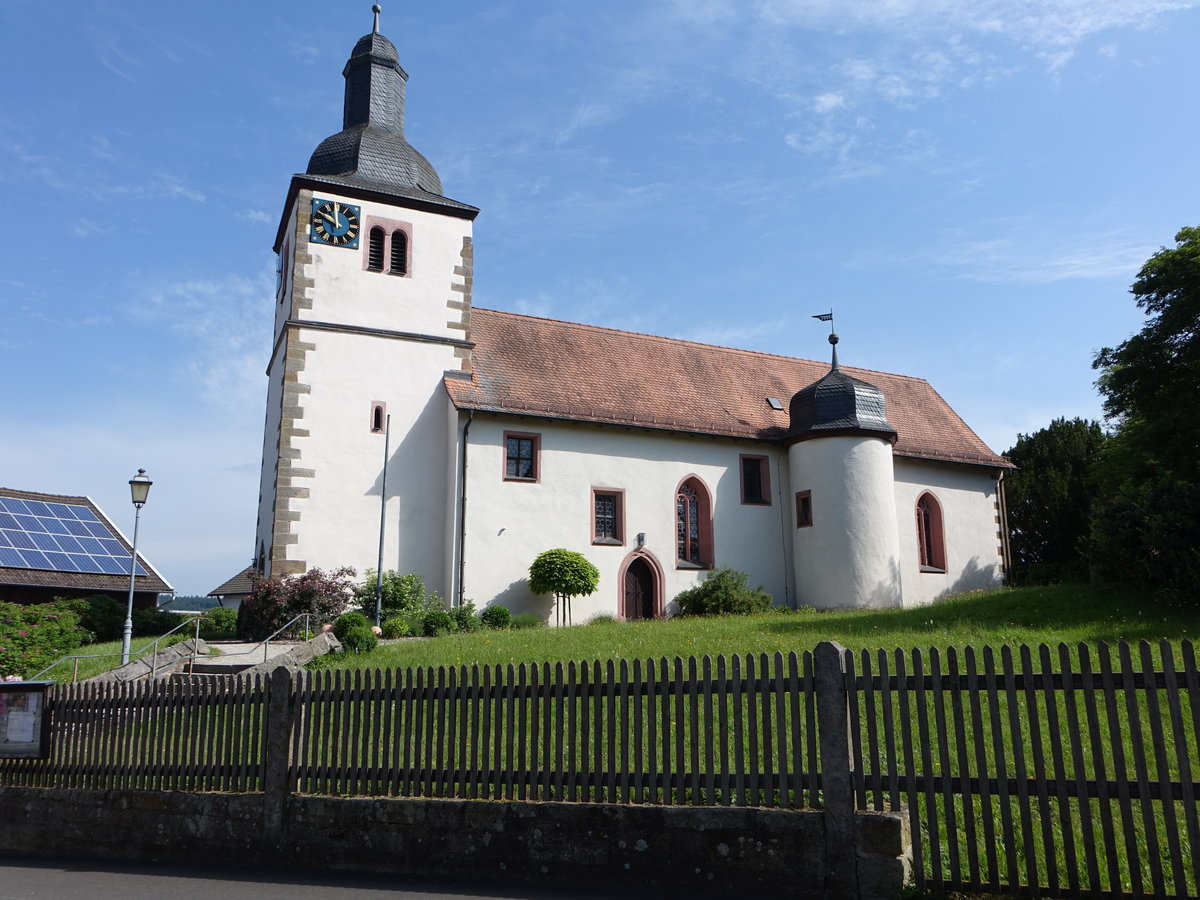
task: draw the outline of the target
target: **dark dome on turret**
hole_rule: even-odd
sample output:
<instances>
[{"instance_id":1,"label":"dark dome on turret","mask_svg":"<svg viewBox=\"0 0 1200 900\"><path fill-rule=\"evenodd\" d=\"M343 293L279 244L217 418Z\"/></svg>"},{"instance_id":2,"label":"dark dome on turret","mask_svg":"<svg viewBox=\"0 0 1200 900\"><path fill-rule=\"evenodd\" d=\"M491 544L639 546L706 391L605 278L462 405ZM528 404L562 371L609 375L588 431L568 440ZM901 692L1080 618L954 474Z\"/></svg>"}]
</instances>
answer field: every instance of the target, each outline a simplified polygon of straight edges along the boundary
<instances>
[{"instance_id":1,"label":"dark dome on turret","mask_svg":"<svg viewBox=\"0 0 1200 900\"><path fill-rule=\"evenodd\" d=\"M789 406L790 425L787 436L788 443L828 435L855 434L877 435L894 443L898 433L887 419L883 392L876 386L847 374L839 368L836 352L837 335L830 335L830 341L834 346L832 369L819 380L797 392L791 399Z\"/></svg>"},{"instance_id":2,"label":"dark dome on turret","mask_svg":"<svg viewBox=\"0 0 1200 900\"><path fill-rule=\"evenodd\" d=\"M345 87L343 130L323 140L310 158L306 173L310 175L335 176L339 181L376 190L412 196L414 192L441 197L443 189L439 176L427 159L409 144L404 134L404 114L407 74L400 65L398 53L390 40L378 32L378 10L376 6L375 30L358 40L344 69Z\"/></svg>"}]
</instances>

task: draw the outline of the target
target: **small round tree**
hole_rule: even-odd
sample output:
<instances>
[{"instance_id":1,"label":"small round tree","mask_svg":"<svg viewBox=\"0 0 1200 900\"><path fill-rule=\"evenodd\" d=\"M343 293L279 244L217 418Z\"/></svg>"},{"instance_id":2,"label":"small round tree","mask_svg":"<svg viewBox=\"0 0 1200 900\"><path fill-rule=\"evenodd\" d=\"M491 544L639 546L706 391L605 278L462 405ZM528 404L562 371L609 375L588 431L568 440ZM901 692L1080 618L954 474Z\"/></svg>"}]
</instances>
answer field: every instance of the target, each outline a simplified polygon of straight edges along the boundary
<instances>
[{"instance_id":1,"label":"small round tree","mask_svg":"<svg viewBox=\"0 0 1200 900\"><path fill-rule=\"evenodd\" d=\"M530 567L530 588L534 594L554 594L556 602L557 624L562 625L564 609L567 624L571 624L570 600L575 596L586 596L592 594L598 586L599 574L598 569L580 553L560 548L545 551L538 556Z\"/></svg>"}]
</instances>

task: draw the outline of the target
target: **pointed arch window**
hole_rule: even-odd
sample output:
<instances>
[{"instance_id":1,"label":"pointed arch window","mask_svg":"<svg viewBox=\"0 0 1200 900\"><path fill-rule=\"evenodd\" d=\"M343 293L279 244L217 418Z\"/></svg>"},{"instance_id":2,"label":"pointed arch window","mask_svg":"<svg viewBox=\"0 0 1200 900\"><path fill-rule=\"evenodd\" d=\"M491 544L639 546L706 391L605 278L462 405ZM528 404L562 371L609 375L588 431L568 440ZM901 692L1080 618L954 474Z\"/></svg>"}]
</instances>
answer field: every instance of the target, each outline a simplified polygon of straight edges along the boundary
<instances>
[{"instance_id":1,"label":"pointed arch window","mask_svg":"<svg viewBox=\"0 0 1200 900\"><path fill-rule=\"evenodd\" d=\"M932 493L926 491L918 499L916 505L916 521L919 564L922 572L944 573L946 569L943 517L940 503Z\"/></svg>"},{"instance_id":2,"label":"pointed arch window","mask_svg":"<svg viewBox=\"0 0 1200 900\"><path fill-rule=\"evenodd\" d=\"M697 477L685 479L677 491L675 502L676 524L677 566L683 568L709 568L713 561L711 502L707 489Z\"/></svg>"}]
</instances>

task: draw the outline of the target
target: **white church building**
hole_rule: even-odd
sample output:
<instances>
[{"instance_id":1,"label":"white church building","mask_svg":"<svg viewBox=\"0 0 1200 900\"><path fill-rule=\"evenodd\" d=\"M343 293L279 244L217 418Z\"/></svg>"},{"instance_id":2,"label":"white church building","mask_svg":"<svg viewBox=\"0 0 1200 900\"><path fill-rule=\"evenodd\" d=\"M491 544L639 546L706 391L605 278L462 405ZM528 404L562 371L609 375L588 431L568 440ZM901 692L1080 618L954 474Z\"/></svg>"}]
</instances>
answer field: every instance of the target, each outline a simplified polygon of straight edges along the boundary
<instances>
[{"instance_id":1,"label":"white church building","mask_svg":"<svg viewBox=\"0 0 1200 900\"><path fill-rule=\"evenodd\" d=\"M1008 463L989 449L924 379L839 366L834 344L833 365L473 307L472 223L479 210L446 197L434 167L406 141L403 128L406 76L392 42L375 29L358 41L345 68L344 128L318 145L305 172L292 178L275 244L280 269L269 377L255 564L267 574L352 565L361 573L376 565L382 539L383 568L419 574L451 603L501 604L553 620L551 598L530 593L527 570L539 552L560 546L583 553L601 572L597 593L574 601L575 622L602 613L630 619L666 616L672 598L720 566L744 571L784 606L895 608L926 603L948 593L1000 585L1007 571L1002 482Z\"/></svg>"}]
</instances>

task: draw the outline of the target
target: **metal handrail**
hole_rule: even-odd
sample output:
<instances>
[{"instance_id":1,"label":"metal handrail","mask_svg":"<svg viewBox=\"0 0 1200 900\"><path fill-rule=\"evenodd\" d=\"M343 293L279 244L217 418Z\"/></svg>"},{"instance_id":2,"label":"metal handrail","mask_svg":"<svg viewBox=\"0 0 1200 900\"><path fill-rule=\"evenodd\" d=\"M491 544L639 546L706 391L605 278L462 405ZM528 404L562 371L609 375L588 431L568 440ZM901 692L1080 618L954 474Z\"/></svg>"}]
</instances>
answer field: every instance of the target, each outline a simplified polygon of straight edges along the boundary
<instances>
[{"instance_id":1,"label":"metal handrail","mask_svg":"<svg viewBox=\"0 0 1200 900\"><path fill-rule=\"evenodd\" d=\"M157 677L157 662L158 644L163 640L188 625L194 625L195 632L194 639L199 640L199 622L204 617L202 613L184 619L181 623L165 633L161 635L131 656L131 662L140 659L145 656L147 652L153 652L151 671L151 678ZM36 674L25 680L30 681L38 680L47 673L59 665L68 661L73 661L72 683L77 682L79 660L99 658L118 657L123 655L119 651L112 653L68 656L60 658ZM197 657L194 652L190 660L194 662Z\"/></svg>"},{"instance_id":2,"label":"metal handrail","mask_svg":"<svg viewBox=\"0 0 1200 900\"><path fill-rule=\"evenodd\" d=\"M239 653L221 653L221 660L232 659L236 656L248 656L258 653L259 648L263 648L263 662L269 659L270 642L304 618L304 634L316 637L316 633L312 628L313 612L302 612L286 624L272 632L248 650L243 650ZM206 676L213 678L224 678L216 672L191 672L195 677Z\"/></svg>"}]
</instances>

